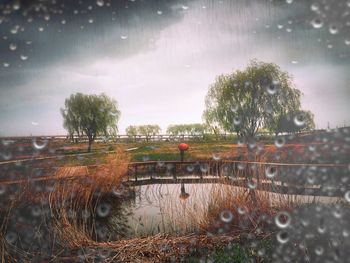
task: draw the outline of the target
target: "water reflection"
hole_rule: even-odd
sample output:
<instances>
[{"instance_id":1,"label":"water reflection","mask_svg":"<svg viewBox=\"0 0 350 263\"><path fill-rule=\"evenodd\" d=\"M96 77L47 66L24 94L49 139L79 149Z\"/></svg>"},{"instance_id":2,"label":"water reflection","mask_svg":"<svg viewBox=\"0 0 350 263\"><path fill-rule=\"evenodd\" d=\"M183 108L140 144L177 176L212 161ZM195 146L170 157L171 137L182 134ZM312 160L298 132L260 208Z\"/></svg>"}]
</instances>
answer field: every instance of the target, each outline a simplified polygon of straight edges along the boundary
<instances>
[{"instance_id":1,"label":"water reflection","mask_svg":"<svg viewBox=\"0 0 350 263\"><path fill-rule=\"evenodd\" d=\"M193 217L199 219L203 217L208 210L208 205L210 204L213 192L223 187L221 184L182 184L158 184L138 186L133 187L128 198L114 197L109 201L112 205L111 215L107 218L102 218L98 222L99 226L107 227L111 233L109 238L115 240L128 237L145 236L161 233L169 234L174 233L199 232L199 227ZM272 205L276 205L280 202L292 202L302 204L319 202L322 203L332 203L337 202L340 198L320 197L308 196L286 195L257 191L267 195ZM242 188L234 186L225 186L232 187L232 192L237 193L241 192Z\"/></svg>"},{"instance_id":2,"label":"water reflection","mask_svg":"<svg viewBox=\"0 0 350 263\"><path fill-rule=\"evenodd\" d=\"M190 196L190 194L186 192L185 188L185 184L183 183L182 182L181 187L180 199L185 200Z\"/></svg>"}]
</instances>

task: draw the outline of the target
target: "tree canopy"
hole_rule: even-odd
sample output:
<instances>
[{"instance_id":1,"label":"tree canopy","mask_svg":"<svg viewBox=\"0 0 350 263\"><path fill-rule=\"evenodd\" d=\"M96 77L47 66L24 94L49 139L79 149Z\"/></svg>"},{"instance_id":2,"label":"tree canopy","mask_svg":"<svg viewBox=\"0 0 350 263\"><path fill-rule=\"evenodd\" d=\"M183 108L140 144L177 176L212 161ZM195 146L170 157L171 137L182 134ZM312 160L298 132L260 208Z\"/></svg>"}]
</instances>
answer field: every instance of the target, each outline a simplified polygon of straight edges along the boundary
<instances>
[{"instance_id":1,"label":"tree canopy","mask_svg":"<svg viewBox=\"0 0 350 263\"><path fill-rule=\"evenodd\" d=\"M65 100L65 107L60 109L65 123L63 125L68 132L70 136L76 135L80 136L85 134L88 138L88 151L91 151L91 145L98 135L102 135L107 136L115 134L117 131L117 123L121 114L118 108L117 102L104 94L96 95L88 95L80 93L72 94L72 95Z\"/></svg>"},{"instance_id":2,"label":"tree canopy","mask_svg":"<svg viewBox=\"0 0 350 263\"><path fill-rule=\"evenodd\" d=\"M146 136L146 140L148 141L150 136L159 134L161 131L161 129L159 125L141 125L137 126L133 125L131 125L126 128L126 134L130 137L136 136L137 135L141 135Z\"/></svg>"},{"instance_id":3,"label":"tree canopy","mask_svg":"<svg viewBox=\"0 0 350 263\"><path fill-rule=\"evenodd\" d=\"M174 135L203 135L208 129L208 127L204 124L198 123L194 123L192 124L183 124L169 125L167 128L167 134Z\"/></svg>"},{"instance_id":4,"label":"tree canopy","mask_svg":"<svg viewBox=\"0 0 350 263\"><path fill-rule=\"evenodd\" d=\"M244 71L238 70L231 74L218 76L215 83L211 85L207 94L205 101L206 108L203 114L205 121L212 127L218 127L228 132L236 132L239 137L247 139L254 137L259 129L264 128L272 132L276 132L282 116L292 116L293 121L301 111L301 107L300 98L302 94L299 90L294 87L291 76L286 72L281 71L279 67L273 63L266 63L253 60Z\"/></svg>"}]
</instances>

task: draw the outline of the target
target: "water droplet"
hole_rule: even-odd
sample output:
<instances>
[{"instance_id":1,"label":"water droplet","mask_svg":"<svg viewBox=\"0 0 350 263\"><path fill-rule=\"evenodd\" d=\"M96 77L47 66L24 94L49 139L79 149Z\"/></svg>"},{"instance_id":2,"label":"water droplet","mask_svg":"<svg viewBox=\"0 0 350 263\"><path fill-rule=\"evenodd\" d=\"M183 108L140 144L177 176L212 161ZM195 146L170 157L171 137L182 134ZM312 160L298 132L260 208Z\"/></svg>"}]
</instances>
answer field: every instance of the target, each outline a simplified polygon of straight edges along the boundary
<instances>
[{"instance_id":1,"label":"water droplet","mask_svg":"<svg viewBox=\"0 0 350 263\"><path fill-rule=\"evenodd\" d=\"M44 31L44 27L39 27L38 30L39 32L43 32Z\"/></svg>"},{"instance_id":2,"label":"water droplet","mask_svg":"<svg viewBox=\"0 0 350 263\"><path fill-rule=\"evenodd\" d=\"M102 203L98 205L97 209L97 213L99 217L107 217L110 213L111 209L111 205L107 203Z\"/></svg>"},{"instance_id":3,"label":"water droplet","mask_svg":"<svg viewBox=\"0 0 350 263\"><path fill-rule=\"evenodd\" d=\"M61 24L65 25L63 24L66 24L66 20L63 20L62 19Z\"/></svg>"},{"instance_id":4,"label":"water droplet","mask_svg":"<svg viewBox=\"0 0 350 263\"><path fill-rule=\"evenodd\" d=\"M277 226L278 227L282 229L286 228L290 225L291 221L291 215L290 217L289 213L282 211L283 212L279 212L275 217L275 222Z\"/></svg>"},{"instance_id":5,"label":"water droplet","mask_svg":"<svg viewBox=\"0 0 350 263\"><path fill-rule=\"evenodd\" d=\"M17 49L17 45L13 43L12 42L9 46L9 48L11 51L15 51Z\"/></svg>"},{"instance_id":6,"label":"water droplet","mask_svg":"<svg viewBox=\"0 0 350 263\"><path fill-rule=\"evenodd\" d=\"M231 111L234 113L236 113L238 109L238 107L239 106L235 105L231 107Z\"/></svg>"},{"instance_id":7,"label":"water droplet","mask_svg":"<svg viewBox=\"0 0 350 263\"><path fill-rule=\"evenodd\" d=\"M339 29L337 25L333 24L332 23L329 27L329 30L330 34L334 34L332 35L337 34L339 33Z\"/></svg>"},{"instance_id":8,"label":"water droplet","mask_svg":"<svg viewBox=\"0 0 350 263\"><path fill-rule=\"evenodd\" d=\"M18 30L20 27L17 25L15 26L14 27L10 29L11 34L17 34Z\"/></svg>"},{"instance_id":9,"label":"water droplet","mask_svg":"<svg viewBox=\"0 0 350 263\"><path fill-rule=\"evenodd\" d=\"M294 122L296 126L300 127L305 125L305 117L303 113L301 113L297 114L294 118Z\"/></svg>"},{"instance_id":10,"label":"water droplet","mask_svg":"<svg viewBox=\"0 0 350 263\"><path fill-rule=\"evenodd\" d=\"M282 148L285 144L286 140L285 142L285 137L278 137L276 138L275 139L275 146L278 148Z\"/></svg>"},{"instance_id":11,"label":"water droplet","mask_svg":"<svg viewBox=\"0 0 350 263\"><path fill-rule=\"evenodd\" d=\"M6 62L4 62L3 64L3 68L4 67L6 68L10 66L10 64Z\"/></svg>"},{"instance_id":12,"label":"water droplet","mask_svg":"<svg viewBox=\"0 0 350 263\"><path fill-rule=\"evenodd\" d=\"M104 0L97 0L96 3L96 5L100 7L104 6Z\"/></svg>"},{"instance_id":13,"label":"water droplet","mask_svg":"<svg viewBox=\"0 0 350 263\"><path fill-rule=\"evenodd\" d=\"M240 215L243 215L247 213L247 208L243 207L239 207L237 210Z\"/></svg>"},{"instance_id":14,"label":"water droplet","mask_svg":"<svg viewBox=\"0 0 350 263\"><path fill-rule=\"evenodd\" d=\"M235 116L233 119L233 122L235 126L236 126L240 125L241 121L241 118L239 116Z\"/></svg>"},{"instance_id":15,"label":"water droplet","mask_svg":"<svg viewBox=\"0 0 350 263\"><path fill-rule=\"evenodd\" d=\"M31 213L33 217L38 217L42 214L42 210L38 205L34 205L31 209Z\"/></svg>"},{"instance_id":16,"label":"water droplet","mask_svg":"<svg viewBox=\"0 0 350 263\"><path fill-rule=\"evenodd\" d=\"M45 148L48 144L48 140L47 139L45 140L39 140L36 138L34 138L33 141L33 147L37 150L41 150Z\"/></svg>"},{"instance_id":17,"label":"water droplet","mask_svg":"<svg viewBox=\"0 0 350 263\"><path fill-rule=\"evenodd\" d=\"M314 12L319 10L319 5L317 3L313 3L311 6L311 10L314 11Z\"/></svg>"},{"instance_id":18,"label":"water droplet","mask_svg":"<svg viewBox=\"0 0 350 263\"><path fill-rule=\"evenodd\" d=\"M243 163L238 163L237 168L240 170L244 170L245 168L245 164Z\"/></svg>"},{"instance_id":19,"label":"water droplet","mask_svg":"<svg viewBox=\"0 0 350 263\"><path fill-rule=\"evenodd\" d=\"M83 219L88 219L90 216L90 211L89 213L88 209L83 209L81 213Z\"/></svg>"},{"instance_id":20,"label":"water droplet","mask_svg":"<svg viewBox=\"0 0 350 263\"><path fill-rule=\"evenodd\" d=\"M267 85L267 91L270 95L274 95L277 91L278 89L279 83L278 81L274 81L269 85Z\"/></svg>"},{"instance_id":21,"label":"water droplet","mask_svg":"<svg viewBox=\"0 0 350 263\"><path fill-rule=\"evenodd\" d=\"M350 190L349 190L345 193L344 197L347 202L350 202Z\"/></svg>"},{"instance_id":22,"label":"water droplet","mask_svg":"<svg viewBox=\"0 0 350 263\"><path fill-rule=\"evenodd\" d=\"M13 244L17 239L17 234L11 231L10 231L6 233L5 238L8 243Z\"/></svg>"},{"instance_id":23,"label":"water droplet","mask_svg":"<svg viewBox=\"0 0 350 263\"><path fill-rule=\"evenodd\" d=\"M10 151L3 153L1 153L1 157L6 161L11 159L12 157L12 155Z\"/></svg>"},{"instance_id":24,"label":"water droplet","mask_svg":"<svg viewBox=\"0 0 350 263\"><path fill-rule=\"evenodd\" d=\"M90 24L94 23L94 19L90 18L89 20L88 18L88 21Z\"/></svg>"},{"instance_id":25,"label":"water droplet","mask_svg":"<svg viewBox=\"0 0 350 263\"><path fill-rule=\"evenodd\" d=\"M20 2L18 0L14 2L12 6L13 10L17 11L18 10L21 8Z\"/></svg>"},{"instance_id":26,"label":"water droplet","mask_svg":"<svg viewBox=\"0 0 350 263\"><path fill-rule=\"evenodd\" d=\"M190 8L188 6L182 5L182 9L184 10L188 10Z\"/></svg>"},{"instance_id":27,"label":"water droplet","mask_svg":"<svg viewBox=\"0 0 350 263\"><path fill-rule=\"evenodd\" d=\"M28 59L28 56L24 55L22 55L20 56L21 60L23 60L24 61Z\"/></svg>"},{"instance_id":28,"label":"water droplet","mask_svg":"<svg viewBox=\"0 0 350 263\"><path fill-rule=\"evenodd\" d=\"M257 188L257 181L254 179L249 179L247 183L248 188L253 189Z\"/></svg>"},{"instance_id":29,"label":"water droplet","mask_svg":"<svg viewBox=\"0 0 350 263\"><path fill-rule=\"evenodd\" d=\"M323 22L320 18L316 18L311 21L311 25L315 28L318 29L323 27Z\"/></svg>"},{"instance_id":30,"label":"water droplet","mask_svg":"<svg viewBox=\"0 0 350 263\"><path fill-rule=\"evenodd\" d=\"M323 247L319 246L318 245L315 249L315 254L319 256L321 256L324 252L324 251Z\"/></svg>"},{"instance_id":31,"label":"water droplet","mask_svg":"<svg viewBox=\"0 0 350 263\"><path fill-rule=\"evenodd\" d=\"M117 196L122 196L123 192L123 191L120 187L114 186L112 188L112 193Z\"/></svg>"},{"instance_id":32,"label":"water droplet","mask_svg":"<svg viewBox=\"0 0 350 263\"><path fill-rule=\"evenodd\" d=\"M277 237L277 241L281 244L286 244L289 240L289 234L285 231L279 231L277 234L276 239Z\"/></svg>"},{"instance_id":33,"label":"water droplet","mask_svg":"<svg viewBox=\"0 0 350 263\"><path fill-rule=\"evenodd\" d=\"M347 45L350 45L350 39L345 39L344 43Z\"/></svg>"},{"instance_id":34,"label":"water droplet","mask_svg":"<svg viewBox=\"0 0 350 263\"><path fill-rule=\"evenodd\" d=\"M44 17L44 20L49 21L50 19L50 15L46 14Z\"/></svg>"},{"instance_id":35,"label":"water droplet","mask_svg":"<svg viewBox=\"0 0 350 263\"><path fill-rule=\"evenodd\" d=\"M158 167L163 167L165 164L166 163L162 161L158 161L157 164Z\"/></svg>"},{"instance_id":36,"label":"water droplet","mask_svg":"<svg viewBox=\"0 0 350 263\"><path fill-rule=\"evenodd\" d=\"M265 170L266 177L270 178L271 179L275 177L277 173L277 168L274 166L269 166L271 167L267 167Z\"/></svg>"},{"instance_id":37,"label":"water droplet","mask_svg":"<svg viewBox=\"0 0 350 263\"><path fill-rule=\"evenodd\" d=\"M194 170L194 166L191 164L187 166L186 169L189 173L192 173Z\"/></svg>"},{"instance_id":38,"label":"water droplet","mask_svg":"<svg viewBox=\"0 0 350 263\"><path fill-rule=\"evenodd\" d=\"M99 249L99 250L98 254L100 258L105 259L107 259L111 254L111 250L107 248L102 248L104 249Z\"/></svg>"},{"instance_id":39,"label":"water droplet","mask_svg":"<svg viewBox=\"0 0 350 263\"><path fill-rule=\"evenodd\" d=\"M218 161L222 158L221 157L219 153L213 153L213 155L212 156L214 161Z\"/></svg>"},{"instance_id":40,"label":"water droplet","mask_svg":"<svg viewBox=\"0 0 350 263\"><path fill-rule=\"evenodd\" d=\"M293 2L293 0L286 0L287 5L288 4L292 4Z\"/></svg>"},{"instance_id":41,"label":"water droplet","mask_svg":"<svg viewBox=\"0 0 350 263\"><path fill-rule=\"evenodd\" d=\"M296 60L292 60L291 63L296 65L297 64L300 62Z\"/></svg>"},{"instance_id":42,"label":"water droplet","mask_svg":"<svg viewBox=\"0 0 350 263\"><path fill-rule=\"evenodd\" d=\"M209 165L205 163L203 164L201 164L200 167L201 172L204 173L208 172L209 168Z\"/></svg>"},{"instance_id":43,"label":"water droplet","mask_svg":"<svg viewBox=\"0 0 350 263\"><path fill-rule=\"evenodd\" d=\"M164 13L160 10L158 10L157 13L158 15L162 15Z\"/></svg>"},{"instance_id":44,"label":"water droplet","mask_svg":"<svg viewBox=\"0 0 350 263\"><path fill-rule=\"evenodd\" d=\"M221 211L220 215L220 219L225 223L230 223L233 219L233 215L231 211L227 210L222 210L224 211Z\"/></svg>"},{"instance_id":45,"label":"water droplet","mask_svg":"<svg viewBox=\"0 0 350 263\"><path fill-rule=\"evenodd\" d=\"M6 186L4 185L0 185L0 195L3 195L6 191Z\"/></svg>"},{"instance_id":46,"label":"water droplet","mask_svg":"<svg viewBox=\"0 0 350 263\"><path fill-rule=\"evenodd\" d=\"M120 38L123 40L129 39L128 38L128 36L124 35L123 34Z\"/></svg>"}]
</instances>

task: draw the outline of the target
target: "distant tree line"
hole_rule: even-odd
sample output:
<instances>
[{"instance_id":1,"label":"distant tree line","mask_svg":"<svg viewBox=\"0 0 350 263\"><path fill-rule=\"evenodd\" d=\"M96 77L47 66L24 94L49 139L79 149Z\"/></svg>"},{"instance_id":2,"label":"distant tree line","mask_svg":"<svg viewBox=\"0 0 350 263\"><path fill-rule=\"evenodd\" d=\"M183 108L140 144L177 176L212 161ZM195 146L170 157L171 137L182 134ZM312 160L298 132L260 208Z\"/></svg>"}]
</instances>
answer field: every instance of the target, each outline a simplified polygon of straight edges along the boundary
<instances>
[{"instance_id":1,"label":"distant tree line","mask_svg":"<svg viewBox=\"0 0 350 263\"><path fill-rule=\"evenodd\" d=\"M208 125L199 123L194 123L192 124L179 124L169 125L166 131L167 134L176 136L179 135L203 135L208 132L209 132L210 128Z\"/></svg>"},{"instance_id":2,"label":"distant tree line","mask_svg":"<svg viewBox=\"0 0 350 263\"><path fill-rule=\"evenodd\" d=\"M146 136L146 140L149 141L149 140L152 135L156 135L160 134L161 130L160 126L158 125L141 125L137 126L133 125L131 125L126 128L126 135L130 136L128 137L133 137L139 135L141 135Z\"/></svg>"}]
</instances>

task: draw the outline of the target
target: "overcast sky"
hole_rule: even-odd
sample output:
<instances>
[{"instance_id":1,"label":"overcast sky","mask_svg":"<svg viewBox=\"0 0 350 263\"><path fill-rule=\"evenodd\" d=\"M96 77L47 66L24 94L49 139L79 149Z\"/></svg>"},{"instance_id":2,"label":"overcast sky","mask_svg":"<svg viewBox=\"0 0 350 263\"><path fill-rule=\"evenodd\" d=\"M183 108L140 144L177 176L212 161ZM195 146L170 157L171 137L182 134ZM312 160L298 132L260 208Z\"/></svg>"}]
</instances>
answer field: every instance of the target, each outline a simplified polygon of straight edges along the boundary
<instances>
[{"instance_id":1,"label":"overcast sky","mask_svg":"<svg viewBox=\"0 0 350 263\"><path fill-rule=\"evenodd\" d=\"M250 60L255 58L267 62L274 62L293 76L295 85L304 93L302 100L303 109L312 110L318 128L341 126L345 123L350 125L350 68L349 64L350 34L350 4L342 0L313 1L314 5L310 5L310 1L227 0L223 1L204 0L182 1L148 0L118 1L94 0L44 2L37 5L32 6L33 1L3 1L8 3L0 4L3 14L0 18L0 93L0 135L65 134L59 109L69 95L76 92L98 94L103 92L117 100L122 114L119 124L121 134L128 125L158 124L165 130L169 124L201 122L205 96L209 86L218 75L246 67Z\"/></svg>"}]
</instances>

